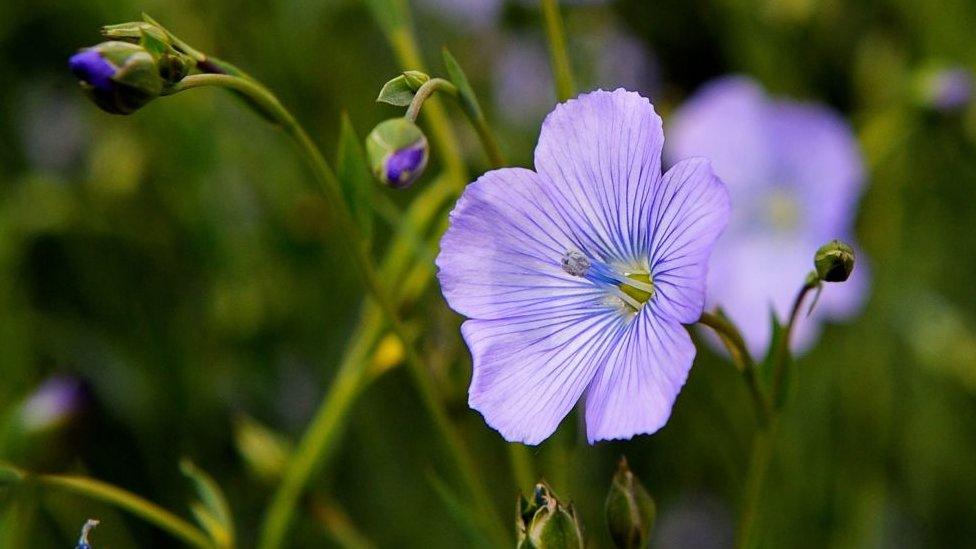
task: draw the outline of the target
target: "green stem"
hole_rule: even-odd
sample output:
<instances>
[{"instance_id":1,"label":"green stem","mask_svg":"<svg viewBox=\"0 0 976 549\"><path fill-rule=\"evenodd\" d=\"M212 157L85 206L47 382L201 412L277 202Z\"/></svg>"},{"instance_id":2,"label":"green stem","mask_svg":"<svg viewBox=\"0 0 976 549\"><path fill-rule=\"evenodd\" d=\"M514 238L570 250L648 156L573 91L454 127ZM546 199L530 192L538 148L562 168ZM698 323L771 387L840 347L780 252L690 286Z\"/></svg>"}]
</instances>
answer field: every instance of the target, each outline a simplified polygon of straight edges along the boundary
<instances>
[{"instance_id":1,"label":"green stem","mask_svg":"<svg viewBox=\"0 0 976 549\"><path fill-rule=\"evenodd\" d=\"M527 447L518 443L510 443L507 445L510 460L515 478L520 490L530 493L537 480L534 471L531 454Z\"/></svg>"},{"instance_id":2,"label":"green stem","mask_svg":"<svg viewBox=\"0 0 976 549\"><path fill-rule=\"evenodd\" d=\"M557 100L561 102L570 99L574 94L575 86L568 54L562 20L559 9L557 0L541 0L541 7L544 19L550 54L551 63L555 81Z\"/></svg>"},{"instance_id":3,"label":"green stem","mask_svg":"<svg viewBox=\"0 0 976 549\"><path fill-rule=\"evenodd\" d=\"M741 549L746 549L755 545L753 538L755 524L766 476L772 456L778 424L778 413L781 407L784 376L789 360L789 348L793 331L805 298L810 291L819 287L820 281L812 274L807 279L795 298L784 330L773 352L773 377L772 397L773 407L769 415L769 420L765 425L761 424L753 439L752 452L746 479L745 492L740 514L739 527L736 546Z\"/></svg>"},{"instance_id":4,"label":"green stem","mask_svg":"<svg viewBox=\"0 0 976 549\"><path fill-rule=\"evenodd\" d=\"M186 521L155 504L120 488L100 481L84 477L61 475L33 475L25 473L25 480L32 480L42 487L49 487L63 490L116 506L157 526L188 545L209 549L215 548L213 541L202 531Z\"/></svg>"},{"instance_id":5,"label":"green stem","mask_svg":"<svg viewBox=\"0 0 976 549\"><path fill-rule=\"evenodd\" d=\"M786 371L789 366L789 350L792 333L804 301L809 292L819 287L820 283L812 273L795 297L792 308L782 335L774 352L772 393L774 406L781 408Z\"/></svg>"},{"instance_id":6,"label":"green stem","mask_svg":"<svg viewBox=\"0 0 976 549\"><path fill-rule=\"evenodd\" d=\"M776 421L774 417L771 422L758 430L753 439L751 455L745 481L745 491L740 512L739 525L736 542L736 547L740 549L747 549L754 546L754 528L766 475L771 458L776 430Z\"/></svg>"},{"instance_id":7,"label":"green stem","mask_svg":"<svg viewBox=\"0 0 976 549\"><path fill-rule=\"evenodd\" d=\"M374 263L367 253L362 236L343 198L339 181L328 165L320 151L303 128L270 91L252 80L224 74L200 74L185 78L174 90L179 91L202 86L222 87L245 95L259 109L278 123L288 135L293 138L308 161L328 201L334 204L334 212L340 233L346 236L343 240L347 245L366 288L386 318L394 335L404 343L409 370L423 403L448 450L469 492L476 496L476 500L487 502L487 493L475 472L473 463L442 407L425 365L411 342L393 299L387 289L381 282ZM284 540L300 490L287 490L272 501L259 544L263 548L279 547ZM298 464L302 471L297 476L308 479L315 464L312 460Z\"/></svg>"},{"instance_id":8,"label":"green stem","mask_svg":"<svg viewBox=\"0 0 976 549\"><path fill-rule=\"evenodd\" d=\"M470 109L465 101L458 102L469 121L473 126L493 168L499 168L505 166L505 159L487 122L481 114ZM445 92L455 100L459 100L459 92L457 87L448 80L441 78L433 78L424 83L417 91L404 116L412 121L416 121L424 103L438 91Z\"/></svg>"},{"instance_id":9,"label":"green stem","mask_svg":"<svg viewBox=\"0 0 976 549\"><path fill-rule=\"evenodd\" d=\"M710 328L719 336L741 373L754 403L759 421L761 426L769 421L771 417L771 405L760 385L756 371L756 365L740 332L734 325L721 315L708 312L704 312L697 322Z\"/></svg>"}]
</instances>

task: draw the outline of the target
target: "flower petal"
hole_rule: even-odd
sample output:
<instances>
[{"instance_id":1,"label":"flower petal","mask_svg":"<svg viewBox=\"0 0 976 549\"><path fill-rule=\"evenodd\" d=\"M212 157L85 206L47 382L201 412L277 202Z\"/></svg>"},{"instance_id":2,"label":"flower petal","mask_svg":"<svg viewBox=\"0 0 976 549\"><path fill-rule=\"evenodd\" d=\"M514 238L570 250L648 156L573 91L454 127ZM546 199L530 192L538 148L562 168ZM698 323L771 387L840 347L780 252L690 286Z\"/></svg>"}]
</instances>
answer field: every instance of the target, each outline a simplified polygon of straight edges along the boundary
<instances>
[{"instance_id":1,"label":"flower petal","mask_svg":"<svg viewBox=\"0 0 976 549\"><path fill-rule=\"evenodd\" d=\"M465 316L481 319L493 319L556 310L562 307L581 306L597 302L602 294L599 288L562 270L561 260L566 251L579 246L561 218L553 213L553 208L537 174L525 169L509 168L489 172L467 187L451 214L449 228L441 240L441 251L436 261L442 290L451 308Z\"/></svg>"},{"instance_id":2,"label":"flower petal","mask_svg":"<svg viewBox=\"0 0 976 549\"><path fill-rule=\"evenodd\" d=\"M690 337L684 327L672 319L660 318L644 308L609 354L587 389L585 398L587 436L590 443L601 440L628 439L638 434L650 434L661 428L667 421L676 398L686 380L696 352Z\"/></svg>"},{"instance_id":3,"label":"flower petal","mask_svg":"<svg viewBox=\"0 0 976 549\"><path fill-rule=\"evenodd\" d=\"M606 261L615 260L627 263L645 253L648 211L646 205L654 184L661 179L661 152L664 140L661 120L648 100L635 93L619 89L612 92L600 90L580 96L557 106L544 122L535 155L535 166L555 207L566 220L574 224L583 244L582 251Z\"/></svg>"},{"instance_id":4,"label":"flower petal","mask_svg":"<svg viewBox=\"0 0 976 549\"><path fill-rule=\"evenodd\" d=\"M579 399L608 350L618 346L620 337L627 331L625 317L605 309L596 311L574 310L561 313L544 313L497 320L468 320L462 326L462 333L473 357L473 375L469 392L469 405L480 412L490 426L499 431L506 440L534 445L550 436Z\"/></svg>"},{"instance_id":5,"label":"flower petal","mask_svg":"<svg viewBox=\"0 0 976 549\"><path fill-rule=\"evenodd\" d=\"M776 177L775 157L770 148L770 139L767 128L767 99L763 90L753 80L740 76L731 76L717 79L705 85L680 107L670 119L667 131L668 138L665 154L669 164L685 158L701 156L709 159L715 170L731 188L738 189L762 186Z\"/></svg>"},{"instance_id":6,"label":"flower petal","mask_svg":"<svg viewBox=\"0 0 976 549\"><path fill-rule=\"evenodd\" d=\"M656 314L663 314L682 323L693 323L700 317L705 301L705 282L708 266L708 259L714 243L726 226L730 211L728 190L714 174L708 161L703 159L688 159L678 163L669 170L655 189L651 199L650 268L656 292L650 305Z\"/></svg>"},{"instance_id":7,"label":"flower petal","mask_svg":"<svg viewBox=\"0 0 976 549\"><path fill-rule=\"evenodd\" d=\"M810 239L825 242L848 230L852 225L864 178L864 167L856 138L848 123L835 111L820 105L789 101L774 101L768 107L768 125L772 143L776 150L777 170L776 178L769 182L770 188L774 185L789 185L797 195L797 205L800 209L798 232Z\"/></svg>"}]
</instances>

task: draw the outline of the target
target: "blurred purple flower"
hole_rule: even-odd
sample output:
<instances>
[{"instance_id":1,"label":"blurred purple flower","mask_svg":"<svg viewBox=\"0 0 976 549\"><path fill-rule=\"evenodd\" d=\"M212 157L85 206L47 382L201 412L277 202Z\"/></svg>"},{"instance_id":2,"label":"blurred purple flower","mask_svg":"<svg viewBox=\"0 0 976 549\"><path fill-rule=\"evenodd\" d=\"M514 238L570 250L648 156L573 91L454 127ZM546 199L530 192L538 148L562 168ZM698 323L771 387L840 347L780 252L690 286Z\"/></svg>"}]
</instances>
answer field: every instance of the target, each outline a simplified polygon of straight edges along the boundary
<instances>
[{"instance_id":1,"label":"blurred purple flower","mask_svg":"<svg viewBox=\"0 0 976 549\"><path fill-rule=\"evenodd\" d=\"M506 3L506 0L421 0L420 5L431 14L469 28L476 28L480 29L489 28L497 24ZM608 0L563 0L559 3L570 5L603 4ZM538 0L517 0L513 3L532 8L538 8Z\"/></svg>"},{"instance_id":2,"label":"blurred purple flower","mask_svg":"<svg viewBox=\"0 0 976 549\"><path fill-rule=\"evenodd\" d=\"M546 44L541 36L527 35L517 35L507 38L493 65L494 100L497 112L510 124L533 127L554 105L554 87ZM582 86L588 89L620 87L637 90L653 97L657 81L657 68L654 57L643 42L625 33L608 28L577 37L574 43L579 49L574 54Z\"/></svg>"},{"instance_id":3,"label":"blurred purple flower","mask_svg":"<svg viewBox=\"0 0 976 549\"><path fill-rule=\"evenodd\" d=\"M85 405L88 398L88 391L84 382L80 379L72 377L52 377L45 381L24 403L21 408L20 417L23 428L28 431L42 431L61 425L79 413Z\"/></svg>"},{"instance_id":4,"label":"blurred purple flower","mask_svg":"<svg viewBox=\"0 0 976 549\"><path fill-rule=\"evenodd\" d=\"M855 212L863 181L863 162L851 128L839 115L825 106L769 98L755 82L744 77L725 77L704 86L673 116L666 157L674 159L698 155L711 159L717 174L728 184L734 206L729 226L714 254L709 275L709 305L719 305L739 325L751 351L759 355L767 349L770 336L770 306L783 319L807 273L813 269L812 256L819 246L836 237L851 242ZM858 253L858 265L848 282L827 287L811 317L798 324L794 337L794 350L804 351L817 339L820 320L845 318L857 314L867 294L869 275L863 255Z\"/></svg>"},{"instance_id":5,"label":"blurred purple flower","mask_svg":"<svg viewBox=\"0 0 976 549\"><path fill-rule=\"evenodd\" d=\"M613 92L597 91L559 105L544 121L535 154L535 171L511 167L489 172L467 187L451 215L437 261L443 294L452 308L468 318L461 330L473 356L473 374L468 403L508 440L536 444L549 436L584 394L588 441L625 438L656 431L666 423L696 352L683 325L697 321L704 305L707 262L713 243L729 219L728 192L704 159L682 161L661 176L662 122L650 103L638 94L620 89Z\"/></svg>"},{"instance_id":6,"label":"blurred purple flower","mask_svg":"<svg viewBox=\"0 0 976 549\"><path fill-rule=\"evenodd\" d=\"M974 85L971 72L961 67L952 67L938 70L930 74L926 80L924 93L930 105L937 110L946 111L954 111L966 106L971 99Z\"/></svg>"}]
</instances>

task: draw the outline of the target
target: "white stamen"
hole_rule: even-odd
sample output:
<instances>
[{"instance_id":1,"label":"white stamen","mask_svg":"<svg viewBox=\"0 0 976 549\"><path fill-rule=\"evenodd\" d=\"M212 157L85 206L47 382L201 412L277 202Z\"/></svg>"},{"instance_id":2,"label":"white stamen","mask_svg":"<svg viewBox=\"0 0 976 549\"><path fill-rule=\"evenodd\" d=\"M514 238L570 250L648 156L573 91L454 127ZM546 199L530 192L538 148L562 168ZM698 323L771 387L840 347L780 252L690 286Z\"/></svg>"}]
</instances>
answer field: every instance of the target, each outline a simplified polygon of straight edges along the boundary
<instances>
[{"instance_id":1,"label":"white stamen","mask_svg":"<svg viewBox=\"0 0 976 549\"><path fill-rule=\"evenodd\" d=\"M565 253L561 261L561 265L563 270L572 276L581 277L585 276L591 265L589 259L579 251L571 250Z\"/></svg>"}]
</instances>

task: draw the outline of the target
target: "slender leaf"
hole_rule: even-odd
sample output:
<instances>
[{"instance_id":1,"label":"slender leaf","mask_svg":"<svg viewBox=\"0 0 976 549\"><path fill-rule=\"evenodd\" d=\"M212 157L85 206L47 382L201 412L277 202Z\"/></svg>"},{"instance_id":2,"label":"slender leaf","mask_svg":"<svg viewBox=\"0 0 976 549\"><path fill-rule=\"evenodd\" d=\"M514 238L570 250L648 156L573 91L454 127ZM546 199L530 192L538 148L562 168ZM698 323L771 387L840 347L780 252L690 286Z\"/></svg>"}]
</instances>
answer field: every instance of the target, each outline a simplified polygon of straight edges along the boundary
<instances>
[{"instance_id":1,"label":"slender leaf","mask_svg":"<svg viewBox=\"0 0 976 549\"><path fill-rule=\"evenodd\" d=\"M450 52L445 47L443 54L446 70L452 83L458 88L459 95L463 108L467 110L472 117L479 120L483 119L483 114L475 94L467 78L459 64Z\"/></svg>"},{"instance_id":2,"label":"slender leaf","mask_svg":"<svg viewBox=\"0 0 976 549\"><path fill-rule=\"evenodd\" d=\"M338 148L337 173L345 199L359 228L362 232L366 242L370 241L372 233L372 193L375 186L361 142L347 114L343 114Z\"/></svg>"},{"instance_id":3,"label":"slender leaf","mask_svg":"<svg viewBox=\"0 0 976 549\"><path fill-rule=\"evenodd\" d=\"M189 459L182 459L180 468L184 475L191 480L200 499L189 507L200 524L211 536L219 547L233 547L234 529L232 516L226 497L211 476L196 466Z\"/></svg>"}]
</instances>

